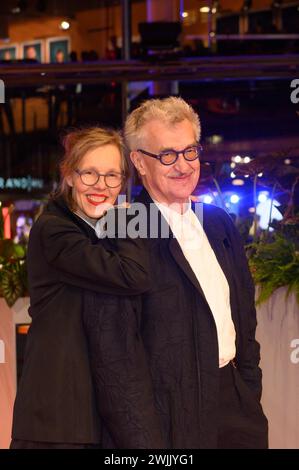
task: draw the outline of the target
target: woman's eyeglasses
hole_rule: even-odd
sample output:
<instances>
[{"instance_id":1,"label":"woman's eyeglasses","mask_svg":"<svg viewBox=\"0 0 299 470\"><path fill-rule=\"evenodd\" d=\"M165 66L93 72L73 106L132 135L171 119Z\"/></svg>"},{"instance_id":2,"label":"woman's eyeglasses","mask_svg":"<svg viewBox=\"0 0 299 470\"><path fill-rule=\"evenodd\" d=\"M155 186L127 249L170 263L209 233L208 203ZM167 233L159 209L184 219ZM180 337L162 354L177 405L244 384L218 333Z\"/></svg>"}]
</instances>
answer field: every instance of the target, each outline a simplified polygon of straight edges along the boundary
<instances>
[{"instance_id":1,"label":"woman's eyeglasses","mask_svg":"<svg viewBox=\"0 0 299 470\"><path fill-rule=\"evenodd\" d=\"M123 181L124 177L123 173L111 172L105 174L101 174L93 170L83 170L81 171L77 169L75 171L80 177L82 183L87 186L93 186L97 184L101 176L104 178L105 185L110 188L115 188L121 185Z\"/></svg>"}]
</instances>

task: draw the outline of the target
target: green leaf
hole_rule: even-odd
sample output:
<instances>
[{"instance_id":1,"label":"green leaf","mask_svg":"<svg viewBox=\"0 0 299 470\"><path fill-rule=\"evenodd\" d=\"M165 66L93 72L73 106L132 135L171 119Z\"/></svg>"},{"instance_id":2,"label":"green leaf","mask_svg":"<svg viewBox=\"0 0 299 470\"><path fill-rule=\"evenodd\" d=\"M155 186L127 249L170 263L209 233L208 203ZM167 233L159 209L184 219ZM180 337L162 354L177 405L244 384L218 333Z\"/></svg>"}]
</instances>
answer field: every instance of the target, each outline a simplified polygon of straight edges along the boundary
<instances>
[{"instance_id":1,"label":"green leaf","mask_svg":"<svg viewBox=\"0 0 299 470\"><path fill-rule=\"evenodd\" d=\"M281 229L276 232L268 239L261 237L259 241L248 246L246 252L249 259L249 264L255 283L260 286L260 290L257 302L259 304L267 300L276 289L283 286L288 286L288 293L294 292L298 298L299 292L299 254L297 250L296 242L299 238L298 227L292 227L292 237L289 236L290 230Z\"/></svg>"},{"instance_id":2,"label":"green leaf","mask_svg":"<svg viewBox=\"0 0 299 470\"><path fill-rule=\"evenodd\" d=\"M21 298L23 291L23 285L19 281L19 276L17 272L13 272L5 271L1 277L1 281L0 286L2 294L6 301L10 308L20 296Z\"/></svg>"}]
</instances>

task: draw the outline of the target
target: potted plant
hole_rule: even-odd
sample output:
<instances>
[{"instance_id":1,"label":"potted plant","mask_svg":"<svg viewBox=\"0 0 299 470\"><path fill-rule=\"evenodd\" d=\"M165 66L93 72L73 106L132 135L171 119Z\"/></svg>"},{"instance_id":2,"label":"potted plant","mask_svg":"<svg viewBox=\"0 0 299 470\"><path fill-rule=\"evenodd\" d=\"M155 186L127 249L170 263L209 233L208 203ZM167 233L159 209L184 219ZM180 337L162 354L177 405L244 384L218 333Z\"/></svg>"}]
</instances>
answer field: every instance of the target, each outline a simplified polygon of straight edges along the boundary
<instances>
[{"instance_id":1,"label":"potted plant","mask_svg":"<svg viewBox=\"0 0 299 470\"><path fill-rule=\"evenodd\" d=\"M18 243L11 239L4 238L4 218L0 205L0 297L3 297L6 301L9 307L13 305L19 297L24 297L27 293L27 283L26 260L26 244ZM12 214L13 206L9 208L8 214Z\"/></svg>"}]
</instances>

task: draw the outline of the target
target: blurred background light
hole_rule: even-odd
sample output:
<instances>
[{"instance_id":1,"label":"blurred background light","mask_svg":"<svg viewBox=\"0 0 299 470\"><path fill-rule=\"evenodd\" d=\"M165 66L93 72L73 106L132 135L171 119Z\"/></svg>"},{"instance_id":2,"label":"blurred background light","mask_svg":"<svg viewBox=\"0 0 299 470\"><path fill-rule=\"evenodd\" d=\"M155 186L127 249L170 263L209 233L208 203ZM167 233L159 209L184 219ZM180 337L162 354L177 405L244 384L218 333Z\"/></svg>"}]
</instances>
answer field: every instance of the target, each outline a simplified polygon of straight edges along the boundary
<instances>
[{"instance_id":1,"label":"blurred background light","mask_svg":"<svg viewBox=\"0 0 299 470\"><path fill-rule=\"evenodd\" d=\"M230 197L230 202L233 204L237 204L239 202L240 198L238 195L234 194Z\"/></svg>"}]
</instances>

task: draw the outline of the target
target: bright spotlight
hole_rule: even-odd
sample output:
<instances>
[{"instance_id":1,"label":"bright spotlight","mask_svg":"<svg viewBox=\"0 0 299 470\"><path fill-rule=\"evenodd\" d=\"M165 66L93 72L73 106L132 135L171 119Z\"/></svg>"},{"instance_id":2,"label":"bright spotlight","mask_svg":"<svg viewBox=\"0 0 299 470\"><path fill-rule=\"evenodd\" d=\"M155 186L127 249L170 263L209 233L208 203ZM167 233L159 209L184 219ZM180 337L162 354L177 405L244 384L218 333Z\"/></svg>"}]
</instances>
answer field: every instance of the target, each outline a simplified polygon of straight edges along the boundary
<instances>
[{"instance_id":1,"label":"bright spotlight","mask_svg":"<svg viewBox=\"0 0 299 470\"><path fill-rule=\"evenodd\" d=\"M234 194L230 197L230 202L234 204L238 203L240 199L238 195Z\"/></svg>"}]
</instances>

